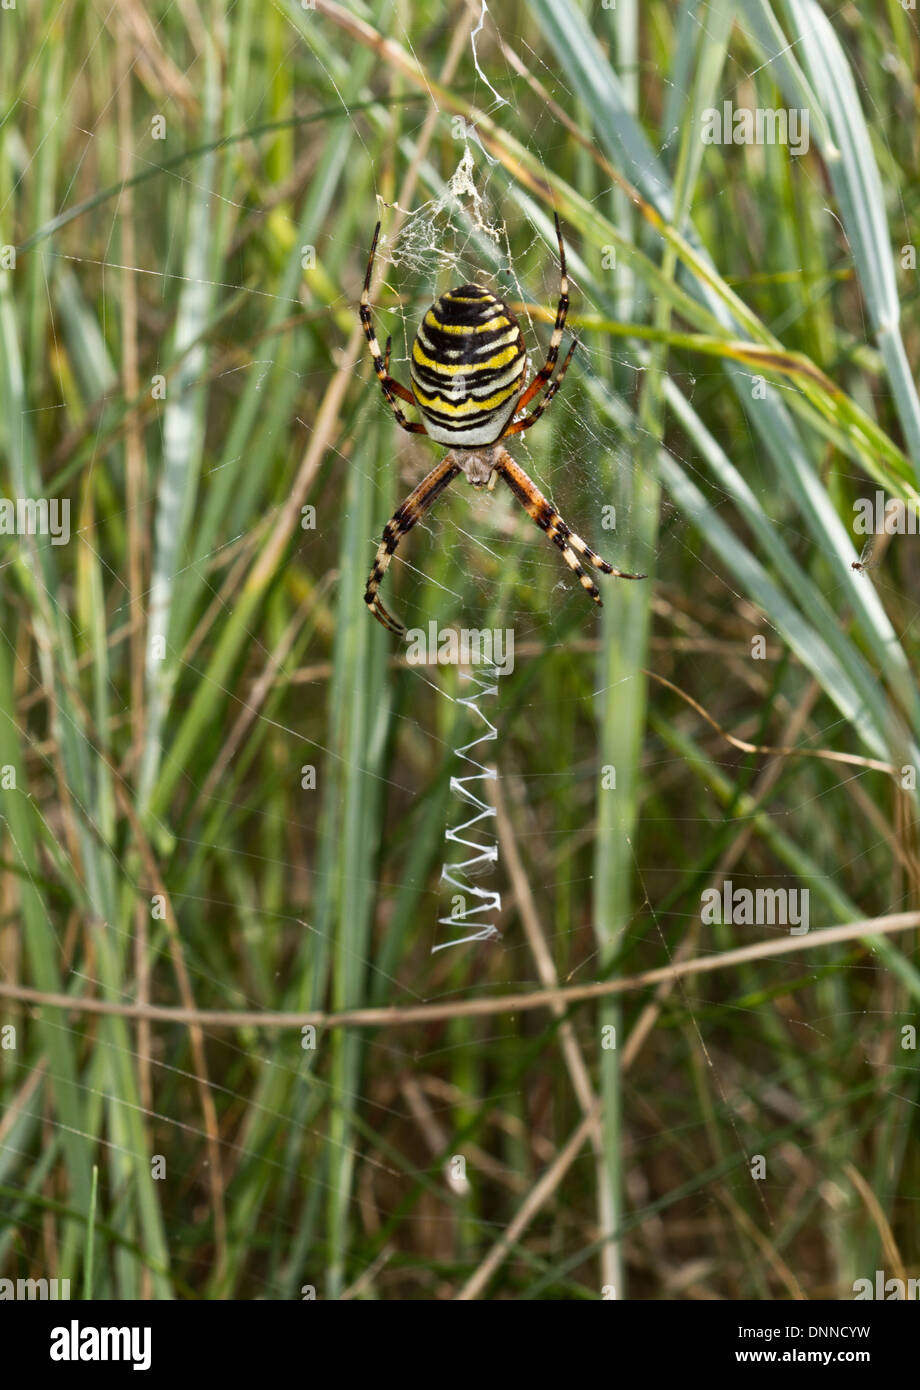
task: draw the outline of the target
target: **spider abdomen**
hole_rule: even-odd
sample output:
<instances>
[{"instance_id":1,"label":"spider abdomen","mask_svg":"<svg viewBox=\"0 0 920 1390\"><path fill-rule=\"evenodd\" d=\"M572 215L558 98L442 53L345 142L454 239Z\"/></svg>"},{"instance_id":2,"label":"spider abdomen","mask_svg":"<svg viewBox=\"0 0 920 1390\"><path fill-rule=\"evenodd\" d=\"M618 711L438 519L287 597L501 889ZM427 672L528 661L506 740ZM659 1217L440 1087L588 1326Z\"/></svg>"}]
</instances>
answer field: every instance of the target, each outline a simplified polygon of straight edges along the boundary
<instances>
[{"instance_id":1,"label":"spider abdomen","mask_svg":"<svg viewBox=\"0 0 920 1390\"><path fill-rule=\"evenodd\" d=\"M442 295L425 314L414 342L409 366L413 393L431 439L458 447L472 447L496 442L512 415L524 382L526 355L523 337L515 315L503 300L476 285L464 285Z\"/></svg>"}]
</instances>

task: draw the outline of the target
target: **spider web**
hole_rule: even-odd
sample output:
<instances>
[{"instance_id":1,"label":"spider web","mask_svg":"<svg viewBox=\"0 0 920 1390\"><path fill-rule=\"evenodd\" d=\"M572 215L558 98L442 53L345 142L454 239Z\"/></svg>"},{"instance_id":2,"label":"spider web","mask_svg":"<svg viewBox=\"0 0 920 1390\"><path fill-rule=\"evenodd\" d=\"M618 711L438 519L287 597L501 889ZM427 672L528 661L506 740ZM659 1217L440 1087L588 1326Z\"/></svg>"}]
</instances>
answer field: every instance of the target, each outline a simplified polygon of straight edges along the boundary
<instances>
[{"instance_id":1,"label":"spider web","mask_svg":"<svg viewBox=\"0 0 920 1390\"><path fill-rule=\"evenodd\" d=\"M409 211L397 208L404 219L394 239L387 238L387 205L380 206L383 229L376 259L383 270L377 301L378 337L393 332L391 372L407 385L409 358L417 327L428 307L444 290L475 282L511 303L524 329L528 380L543 365L559 293L558 253L551 225L537 229L535 207L527 200L522 211L511 200L501 172L470 129L464 125L462 156L436 195ZM616 534L603 528L602 519L614 503L603 473L631 474L636 466L633 448L609 421L600 421L576 383L583 373L619 371L630 388L645 369L628 350L588 347L581 340L565 381L534 430L509 441L510 450L576 532L617 566ZM429 546L451 553L476 584L476 550L493 551L513 536L520 540L524 573L541 570L555 576L554 599L561 601L580 587L557 551L533 526L501 486L484 498L459 479L419 524L408 543L402 543L384 585L397 585L400 564L423 571ZM560 349L560 363L574 334L571 314L595 309L579 285L576 249L566 236L570 306L569 324ZM400 457L414 460L399 473L404 482L415 481L435 462L431 443L396 444ZM490 581L480 578L478 606L450 618L474 628L490 604ZM630 504L616 507L616 527L628 528ZM616 583L600 577L604 598L614 599ZM508 223L512 216L522 250L515 254ZM434 616L417 611L410 618L410 626ZM550 448L541 443L537 432L553 436ZM665 512L676 525L677 517L665 501ZM525 617L522 631L537 631ZM540 149L540 131L533 136L534 149Z\"/></svg>"},{"instance_id":2,"label":"spider web","mask_svg":"<svg viewBox=\"0 0 920 1390\"><path fill-rule=\"evenodd\" d=\"M532 301L513 256L506 219L499 214L497 201L506 190L494 181L496 167L469 126L463 125L463 154L440 193L410 211L398 208L404 219L394 240L382 236L377 252L386 290L400 302L396 312L402 351L391 356L391 372L407 382L409 351L427 300L463 282L489 286L503 298L515 301L532 349L527 358L527 378L544 362L549 324L535 324ZM528 552L525 564L553 571L558 592L581 589L560 556L502 489L481 502L460 478L454 485L454 506L446 510L441 500L416 529L426 531L426 542L416 543L409 567L424 571L426 549L447 550L467 573L479 550L496 553L504 538L518 531ZM474 762L475 774L451 778L451 792L474 811L470 819L444 829L448 848L459 844L477 853L459 863L444 862L441 882L453 891L451 916L440 916L437 924L463 933L450 940L435 940L433 954L450 946L493 940L499 936L488 914L501 909L501 894L478 880L499 859L495 842L481 839L495 814L494 807L470 789L469 783L487 782L498 775L495 765L486 767L470 759L469 750L481 742L478 734L453 750L456 758ZM605 503L600 481L591 477L592 464L608 435L565 400L565 383L551 405L557 411L563 401L570 435L558 457L539 465L529 458L528 440L518 435L512 443L546 495L553 496L552 476L576 476L599 516ZM540 278L549 284L547 311L554 318L559 274L554 240L548 244L531 225L528 258L544 257ZM494 686L479 681L477 697L449 696L488 726L481 739L495 739L498 733L485 712L481 697L499 695L502 680L494 668L472 667L470 677L493 675ZM490 606L491 588L485 575L478 580L479 602L451 617L459 628L478 628ZM512 632L523 626L519 614L511 612ZM431 453L431 445L421 442L412 454ZM579 296L570 268L570 300ZM408 622L427 626L416 610ZM387 579L393 584L398 563L393 562ZM463 838L475 830L480 840Z\"/></svg>"}]
</instances>

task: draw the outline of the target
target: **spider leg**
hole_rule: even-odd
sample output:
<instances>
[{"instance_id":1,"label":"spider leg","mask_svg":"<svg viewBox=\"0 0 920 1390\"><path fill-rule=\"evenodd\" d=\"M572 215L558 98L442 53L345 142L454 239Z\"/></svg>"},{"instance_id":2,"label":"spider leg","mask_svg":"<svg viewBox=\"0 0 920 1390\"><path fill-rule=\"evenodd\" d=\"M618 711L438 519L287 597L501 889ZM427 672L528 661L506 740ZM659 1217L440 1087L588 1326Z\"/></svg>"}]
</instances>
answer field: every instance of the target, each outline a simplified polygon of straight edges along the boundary
<instances>
[{"instance_id":1,"label":"spider leg","mask_svg":"<svg viewBox=\"0 0 920 1390\"><path fill-rule=\"evenodd\" d=\"M556 364L569 305L567 271L564 246L558 215L554 213L555 224L560 261L560 297L558 302L556 318L546 360L543 366L523 392L516 405L511 419L524 410L550 379ZM551 386L546 399L527 423L532 424L544 410L548 401L558 388L574 350L573 344L555 383ZM508 429L505 434L516 433L529 426L521 423Z\"/></svg>"},{"instance_id":2,"label":"spider leg","mask_svg":"<svg viewBox=\"0 0 920 1390\"><path fill-rule=\"evenodd\" d=\"M396 511L386 525L365 590L364 600L371 612L383 626L396 635L405 638L407 629L388 613L378 597L378 590L390 561L401 539L416 523L461 470L449 453L415 488Z\"/></svg>"},{"instance_id":3,"label":"spider leg","mask_svg":"<svg viewBox=\"0 0 920 1390\"><path fill-rule=\"evenodd\" d=\"M582 586L598 605L602 606L599 590L581 563L582 558L602 572L626 579L642 579L647 576L622 571L612 566L593 551L577 534L573 533L549 501L506 451L502 450L495 464L496 471L500 473L515 496L531 517L560 549L564 560L577 576Z\"/></svg>"},{"instance_id":4,"label":"spider leg","mask_svg":"<svg viewBox=\"0 0 920 1390\"><path fill-rule=\"evenodd\" d=\"M510 425L503 433L502 438L519 433L531 427L539 419L558 390L562 382L576 348L579 344L576 338L572 343L566 356L556 376L550 384L545 395L534 411L524 418Z\"/></svg>"},{"instance_id":5,"label":"spider leg","mask_svg":"<svg viewBox=\"0 0 920 1390\"><path fill-rule=\"evenodd\" d=\"M383 356L373 327L370 306L370 285L381 224L377 222L368 262L364 285L359 308L359 315L373 358L375 371L380 382L382 391L397 421L407 432L427 434L423 424L409 421L396 402L397 398L414 405L414 398L410 391L389 374L390 338L387 343L386 356Z\"/></svg>"}]
</instances>

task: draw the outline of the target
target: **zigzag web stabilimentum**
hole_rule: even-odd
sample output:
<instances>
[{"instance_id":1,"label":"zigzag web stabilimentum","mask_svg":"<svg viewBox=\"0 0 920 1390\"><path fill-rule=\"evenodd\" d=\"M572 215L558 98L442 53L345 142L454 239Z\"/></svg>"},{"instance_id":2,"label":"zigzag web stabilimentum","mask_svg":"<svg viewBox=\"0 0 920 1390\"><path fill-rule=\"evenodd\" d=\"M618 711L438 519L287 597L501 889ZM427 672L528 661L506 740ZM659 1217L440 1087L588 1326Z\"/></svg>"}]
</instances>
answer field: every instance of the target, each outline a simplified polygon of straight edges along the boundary
<instances>
[{"instance_id":1,"label":"zigzag web stabilimentum","mask_svg":"<svg viewBox=\"0 0 920 1390\"><path fill-rule=\"evenodd\" d=\"M480 706L481 697L498 695L499 668L487 665L480 668L481 675L461 670L460 676L478 687L477 693L456 698L456 703L466 708L485 728L472 739L454 750L455 756L464 760L477 771L463 776L451 775L450 790L475 811L462 824L446 827L445 838L449 844L458 844L473 852L467 859L442 865L441 880L455 890L450 915L438 919L439 925L461 931L465 934L435 944L431 949L432 954L449 947L476 941L499 940L501 935L494 923L483 919L491 913L501 913L501 896L496 890L481 887L472 880L498 861L498 838L490 839L488 822L496 819L496 806L473 791L471 784L478 784L483 792L486 784L497 780L497 767L483 764L469 754L477 745L497 741L498 731ZM478 838L466 838L474 830Z\"/></svg>"}]
</instances>

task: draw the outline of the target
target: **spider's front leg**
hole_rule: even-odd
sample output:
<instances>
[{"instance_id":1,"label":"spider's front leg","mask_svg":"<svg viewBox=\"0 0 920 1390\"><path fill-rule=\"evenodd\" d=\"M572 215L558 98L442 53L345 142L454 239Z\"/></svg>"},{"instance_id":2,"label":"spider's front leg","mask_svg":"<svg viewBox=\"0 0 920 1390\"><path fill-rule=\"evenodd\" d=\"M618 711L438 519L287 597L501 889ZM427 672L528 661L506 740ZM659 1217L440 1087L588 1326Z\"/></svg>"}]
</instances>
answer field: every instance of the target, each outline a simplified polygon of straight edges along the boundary
<instances>
[{"instance_id":1,"label":"spider's front leg","mask_svg":"<svg viewBox=\"0 0 920 1390\"><path fill-rule=\"evenodd\" d=\"M575 533L571 531L558 512L523 470L515 462L507 451L502 448L495 462L496 472L501 474L511 490L531 517L559 548L565 561L577 576L582 586L599 606L603 606L598 588L581 563L582 558L604 573L631 580L645 579L646 575L625 572L614 567L597 554Z\"/></svg>"},{"instance_id":2,"label":"spider's front leg","mask_svg":"<svg viewBox=\"0 0 920 1390\"><path fill-rule=\"evenodd\" d=\"M370 292L372 275L381 224L377 222L366 270L364 285L359 307L359 317L372 354L374 368L379 380L383 394L398 424L407 432L427 434L424 424L409 421L397 403L397 398L414 405L415 399L410 391L389 374L391 340L388 336L385 355L382 354L373 327L370 305Z\"/></svg>"},{"instance_id":3,"label":"spider's front leg","mask_svg":"<svg viewBox=\"0 0 920 1390\"><path fill-rule=\"evenodd\" d=\"M378 591L389 563L401 539L415 524L461 470L449 453L416 487L397 510L386 525L365 590L364 600L373 615L389 631L402 638L406 638L406 628L388 612L379 599Z\"/></svg>"}]
</instances>

